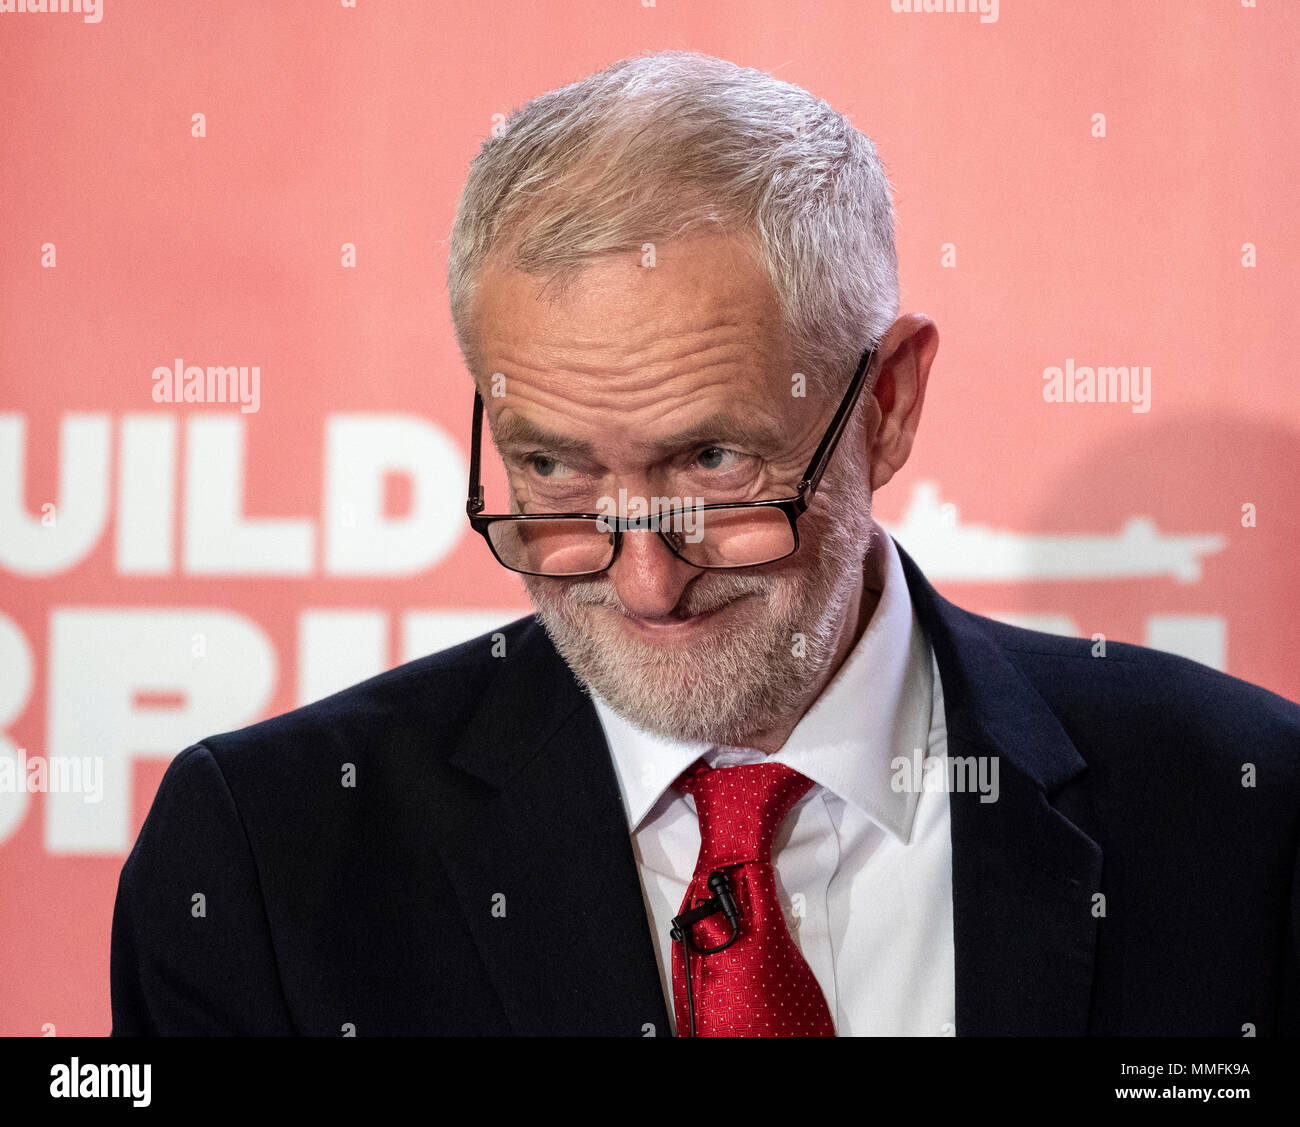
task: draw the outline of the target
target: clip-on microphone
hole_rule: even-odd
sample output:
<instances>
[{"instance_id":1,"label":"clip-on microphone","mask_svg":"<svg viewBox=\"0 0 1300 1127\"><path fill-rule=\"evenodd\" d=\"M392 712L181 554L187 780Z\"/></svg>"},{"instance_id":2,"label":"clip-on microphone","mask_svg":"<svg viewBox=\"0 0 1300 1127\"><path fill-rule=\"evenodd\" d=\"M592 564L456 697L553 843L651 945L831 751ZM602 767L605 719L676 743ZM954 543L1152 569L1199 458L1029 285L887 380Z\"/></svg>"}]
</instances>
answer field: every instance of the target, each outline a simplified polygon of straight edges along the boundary
<instances>
[{"instance_id":1,"label":"clip-on microphone","mask_svg":"<svg viewBox=\"0 0 1300 1127\"><path fill-rule=\"evenodd\" d=\"M739 936L741 912L733 894L727 872L715 869L709 876L707 884L714 895L711 899L673 919L670 934L671 939L682 944L685 969L690 1035L695 1038L695 1023L690 956L691 949L702 956L720 952L734 943ZM720 912L725 915L731 929L731 935L725 942L711 947L696 946L691 934L694 923Z\"/></svg>"}]
</instances>

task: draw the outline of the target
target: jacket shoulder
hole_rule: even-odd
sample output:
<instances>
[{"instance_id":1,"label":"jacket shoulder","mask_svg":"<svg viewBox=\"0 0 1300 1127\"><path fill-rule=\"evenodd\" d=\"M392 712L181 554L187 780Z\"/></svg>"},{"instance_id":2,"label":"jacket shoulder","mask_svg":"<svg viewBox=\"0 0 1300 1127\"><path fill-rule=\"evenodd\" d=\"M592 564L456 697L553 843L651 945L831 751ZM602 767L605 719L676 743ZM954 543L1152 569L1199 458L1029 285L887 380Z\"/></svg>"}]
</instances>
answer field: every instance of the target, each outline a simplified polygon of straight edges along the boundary
<instances>
[{"instance_id":1,"label":"jacket shoulder","mask_svg":"<svg viewBox=\"0 0 1300 1127\"><path fill-rule=\"evenodd\" d=\"M500 654L516 651L527 634L541 627L530 614L441 651L407 662L318 700L248 726L204 738L201 742L222 766L255 748L273 746L281 753L296 747L321 746L340 747L383 743L386 738L405 732L418 733L426 740L462 727L503 665Z\"/></svg>"},{"instance_id":2,"label":"jacket shoulder","mask_svg":"<svg viewBox=\"0 0 1300 1127\"><path fill-rule=\"evenodd\" d=\"M1092 731L1111 735L1121 743L1140 735L1148 748L1195 748L1231 756L1236 761L1252 756L1275 760L1300 783L1300 705L1270 690L1185 657L1133 643L1064 636L1026 629L972 614L990 638L1052 708L1068 731Z\"/></svg>"}]
</instances>

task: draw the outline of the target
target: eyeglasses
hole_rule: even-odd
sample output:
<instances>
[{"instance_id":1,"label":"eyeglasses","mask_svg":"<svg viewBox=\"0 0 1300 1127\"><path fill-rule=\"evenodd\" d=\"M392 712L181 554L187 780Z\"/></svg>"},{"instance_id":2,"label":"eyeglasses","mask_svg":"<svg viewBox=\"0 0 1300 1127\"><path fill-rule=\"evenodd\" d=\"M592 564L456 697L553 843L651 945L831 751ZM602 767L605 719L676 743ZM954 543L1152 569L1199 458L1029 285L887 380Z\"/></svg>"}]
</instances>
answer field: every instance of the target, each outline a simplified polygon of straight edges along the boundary
<instances>
[{"instance_id":1,"label":"eyeglasses","mask_svg":"<svg viewBox=\"0 0 1300 1127\"><path fill-rule=\"evenodd\" d=\"M618 556L624 531L655 530L675 556L700 569L732 569L758 566L791 556L799 547L797 519L808 507L861 393L879 342L875 342L864 351L848 388L792 497L767 500L677 507L636 517L622 517L599 513L483 514L484 492L480 482L483 399L475 389L467 514L472 528L484 537L497 561L510 570L524 574L551 577L591 576L607 570Z\"/></svg>"}]
</instances>

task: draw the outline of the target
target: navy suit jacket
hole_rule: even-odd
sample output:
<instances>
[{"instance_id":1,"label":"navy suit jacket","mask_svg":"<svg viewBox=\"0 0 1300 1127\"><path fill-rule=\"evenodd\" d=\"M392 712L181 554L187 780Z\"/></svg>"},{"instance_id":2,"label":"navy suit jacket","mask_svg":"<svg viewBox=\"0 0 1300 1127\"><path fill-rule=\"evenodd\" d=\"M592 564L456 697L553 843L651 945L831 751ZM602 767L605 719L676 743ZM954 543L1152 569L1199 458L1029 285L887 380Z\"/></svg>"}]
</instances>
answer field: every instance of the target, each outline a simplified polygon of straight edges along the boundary
<instances>
[{"instance_id":1,"label":"navy suit jacket","mask_svg":"<svg viewBox=\"0 0 1300 1127\"><path fill-rule=\"evenodd\" d=\"M404 665L319 702L185 749L171 763L120 878L111 933L113 1034L669 1035L670 1027L621 797L596 711L534 617L503 626L504 656L489 635ZM939 596L903 552L909 591L941 672L950 756L1001 756L998 801L981 804L979 793L951 793L956 1035L1300 1035L1300 707L1266 690L1164 652L1112 642L1095 658L1091 642L1018 629L962 610Z\"/></svg>"}]
</instances>

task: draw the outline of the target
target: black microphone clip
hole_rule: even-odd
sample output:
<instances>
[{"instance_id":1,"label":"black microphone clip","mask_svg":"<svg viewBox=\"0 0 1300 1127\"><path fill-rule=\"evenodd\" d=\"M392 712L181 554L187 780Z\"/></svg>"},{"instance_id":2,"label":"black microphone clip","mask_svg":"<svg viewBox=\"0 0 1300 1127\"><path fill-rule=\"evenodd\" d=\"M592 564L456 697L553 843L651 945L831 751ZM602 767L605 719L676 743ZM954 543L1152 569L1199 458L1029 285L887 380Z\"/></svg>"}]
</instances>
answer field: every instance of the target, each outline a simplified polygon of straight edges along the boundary
<instances>
[{"instance_id":1,"label":"black microphone clip","mask_svg":"<svg viewBox=\"0 0 1300 1127\"><path fill-rule=\"evenodd\" d=\"M741 913L732 891L729 876L725 871L716 870L709 874L707 884L714 897L702 904L674 918L670 935L674 941L681 942L700 955L707 955L722 951L731 945L739 938ZM721 944L710 947L700 947L695 943L691 933L694 924L698 921L721 912L726 918L731 929L731 936Z\"/></svg>"}]
</instances>

